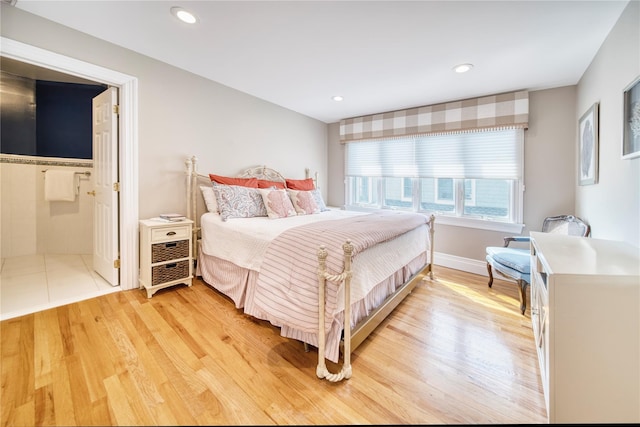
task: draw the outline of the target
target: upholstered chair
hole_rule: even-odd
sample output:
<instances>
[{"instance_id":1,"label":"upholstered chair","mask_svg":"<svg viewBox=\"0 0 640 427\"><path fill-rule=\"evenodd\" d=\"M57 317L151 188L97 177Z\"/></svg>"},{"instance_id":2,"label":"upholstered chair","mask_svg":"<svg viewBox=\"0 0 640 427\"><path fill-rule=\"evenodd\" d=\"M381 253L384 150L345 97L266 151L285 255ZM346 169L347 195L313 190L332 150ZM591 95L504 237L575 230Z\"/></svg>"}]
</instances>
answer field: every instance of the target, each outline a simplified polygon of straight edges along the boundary
<instances>
[{"instance_id":1,"label":"upholstered chair","mask_svg":"<svg viewBox=\"0 0 640 427\"><path fill-rule=\"evenodd\" d=\"M510 236L504 238L504 245L501 247L486 247L486 254L487 268L489 276L488 286L492 288L493 280L493 269L503 277L515 281L518 285L520 301L520 310L524 316L526 309L526 292L530 282L530 248L526 247L517 248L508 246L512 242L528 243L530 240L530 236ZM545 218L541 231L544 232L587 237L590 235L590 226L580 219L572 215L561 215Z\"/></svg>"}]
</instances>

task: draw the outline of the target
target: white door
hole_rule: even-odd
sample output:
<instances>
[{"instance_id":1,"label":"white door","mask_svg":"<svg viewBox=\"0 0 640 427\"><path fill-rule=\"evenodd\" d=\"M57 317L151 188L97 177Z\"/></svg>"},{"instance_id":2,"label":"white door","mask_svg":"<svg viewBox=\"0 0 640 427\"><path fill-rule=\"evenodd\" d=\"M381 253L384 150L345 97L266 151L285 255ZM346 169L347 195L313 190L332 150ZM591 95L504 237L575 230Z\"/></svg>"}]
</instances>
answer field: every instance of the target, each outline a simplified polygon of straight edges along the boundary
<instances>
[{"instance_id":1,"label":"white door","mask_svg":"<svg viewBox=\"0 0 640 427\"><path fill-rule=\"evenodd\" d=\"M116 88L111 87L93 99L93 156L94 190L95 194L94 209L93 244L93 269L113 286L119 286L119 241L118 237L119 219L118 215L119 207L118 189L116 186L118 182L118 118L116 113L118 92Z\"/></svg>"}]
</instances>

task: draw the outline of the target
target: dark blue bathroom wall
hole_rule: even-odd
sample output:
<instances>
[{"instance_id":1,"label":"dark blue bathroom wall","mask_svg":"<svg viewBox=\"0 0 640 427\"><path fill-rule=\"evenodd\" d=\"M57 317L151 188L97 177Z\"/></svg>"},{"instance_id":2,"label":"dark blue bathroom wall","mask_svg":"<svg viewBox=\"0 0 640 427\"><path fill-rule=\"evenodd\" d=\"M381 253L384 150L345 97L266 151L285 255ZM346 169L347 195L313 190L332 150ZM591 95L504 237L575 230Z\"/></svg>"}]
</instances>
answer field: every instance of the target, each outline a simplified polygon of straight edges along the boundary
<instances>
[{"instance_id":1,"label":"dark blue bathroom wall","mask_svg":"<svg viewBox=\"0 0 640 427\"><path fill-rule=\"evenodd\" d=\"M37 80L36 85L36 156L84 159L92 159L92 98L106 90L107 85L89 85L57 82L43 81Z\"/></svg>"},{"instance_id":2,"label":"dark blue bathroom wall","mask_svg":"<svg viewBox=\"0 0 640 427\"><path fill-rule=\"evenodd\" d=\"M35 80L26 78L2 71L0 71L0 152L3 154L36 155L35 94Z\"/></svg>"}]
</instances>

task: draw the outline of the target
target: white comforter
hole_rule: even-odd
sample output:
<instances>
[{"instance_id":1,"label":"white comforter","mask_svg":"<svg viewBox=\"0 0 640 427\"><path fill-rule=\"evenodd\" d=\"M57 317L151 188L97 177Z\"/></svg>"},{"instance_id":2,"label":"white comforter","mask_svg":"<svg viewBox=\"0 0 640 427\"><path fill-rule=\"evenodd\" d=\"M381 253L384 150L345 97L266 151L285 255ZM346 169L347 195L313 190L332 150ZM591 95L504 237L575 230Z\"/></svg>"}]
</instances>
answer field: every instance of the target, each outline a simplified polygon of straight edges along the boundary
<instances>
[{"instance_id":1,"label":"white comforter","mask_svg":"<svg viewBox=\"0 0 640 427\"><path fill-rule=\"evenodd\" d=\"M235 218L223 222L219 215L207 213L201 217L202 238L201 249L205 254L229 261L239 266L259 272L269 243L282 232L293 227L314 222L368 214L364 212L339 210L329 210L319 214L298 216L273 220L267 217ZM358 255L352 264L352 285L351 298L352 302L362 299L374 285L384 280L396 271L399 267L407 264L416 257L427 250L429 243L428 227L418 228L395 239L377 245ZM344 296L340 294L338 304L342 307Z\"/></svg>"},{"instance_id":2,"label":"white comforter","mask_svg":"<svg viewBox=\"0 0 640 427\"><path fill-rule=\"evenodd\" d=\"M267 217L241 218L232 218L223 222L220 215L209 213L204 214L201 218L202 238L202 251L206 254L230 261L239 266L259 272L269 242L285 230L301 225L324 220L339 219L346 217L367 214L363 212L341 210L329 210L318 214L297 216L278 219L271 219Z\"/></svg>"}]
</instances>

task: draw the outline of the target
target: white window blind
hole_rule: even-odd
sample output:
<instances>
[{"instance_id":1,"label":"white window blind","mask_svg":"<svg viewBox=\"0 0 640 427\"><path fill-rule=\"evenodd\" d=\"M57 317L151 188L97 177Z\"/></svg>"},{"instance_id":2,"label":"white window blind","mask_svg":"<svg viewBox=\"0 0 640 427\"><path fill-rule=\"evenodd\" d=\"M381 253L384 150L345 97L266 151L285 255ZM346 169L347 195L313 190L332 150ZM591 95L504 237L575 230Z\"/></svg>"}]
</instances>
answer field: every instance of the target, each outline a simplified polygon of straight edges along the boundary
<instances>
[{"instance_id":1,"label":"white window blind","mask_svg":"<svg viewBox=\"0 0 640 427\"><path fill-rule=\"evenodd\" d=\"M346 176L385 177L452 178L483 179L522 179L524 129L501 129L496 130L410 137L352 142L347 145L347 159Z\"/></svg>"}]
</instances>

